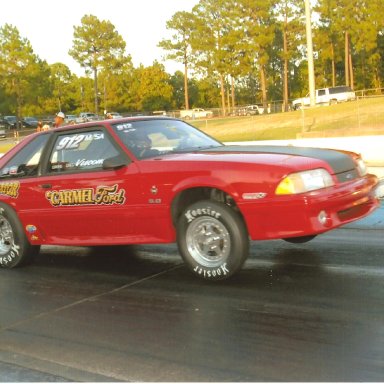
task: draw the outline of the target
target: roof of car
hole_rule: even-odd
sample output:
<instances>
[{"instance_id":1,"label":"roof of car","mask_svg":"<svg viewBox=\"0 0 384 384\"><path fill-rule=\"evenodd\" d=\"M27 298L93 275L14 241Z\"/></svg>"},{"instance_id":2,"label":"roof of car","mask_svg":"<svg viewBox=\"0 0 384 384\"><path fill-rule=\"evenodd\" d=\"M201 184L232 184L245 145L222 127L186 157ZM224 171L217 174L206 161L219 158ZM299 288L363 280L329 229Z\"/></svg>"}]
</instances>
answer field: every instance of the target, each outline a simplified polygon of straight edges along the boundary
<instances>
[{"instance_id":1,"label":"roof of car","mask_svg":"<svg viewBox=\"0 0 384 384\"><path fill-rule=\"evenodd\" d=\"M126 117L111 119L103 119L75 124L77 125L69 125L65 124L57 128L53 128L52 130L63 130L78 128L84 128L93 126L97 123L110 124L116 124L126 122L134 121L155 120L180 120L172 117L164 116L132 116L130 117Z\"/></svg>"}]
</instances>

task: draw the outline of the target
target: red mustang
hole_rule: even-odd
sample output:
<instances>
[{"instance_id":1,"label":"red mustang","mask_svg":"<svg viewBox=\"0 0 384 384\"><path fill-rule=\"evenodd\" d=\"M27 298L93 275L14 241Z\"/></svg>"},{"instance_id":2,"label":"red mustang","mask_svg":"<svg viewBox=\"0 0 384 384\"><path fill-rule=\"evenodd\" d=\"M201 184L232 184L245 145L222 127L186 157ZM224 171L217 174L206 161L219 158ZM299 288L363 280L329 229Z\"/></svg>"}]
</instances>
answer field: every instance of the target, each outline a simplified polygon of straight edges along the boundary
<instances>
[{"instance_id":1,"label":"red mustang","mask_svg":"<svg viewBox=\"0 0 384 384\"><path fill-rule=\"evenodd\" d=\"M85 246L176 242L184 261L195 274L207 279L218 280L229 277L241 268L248 255L249 240L282 239L293 242L305 242L320 234L370 214L379 205L375 193L378 182L376 176L367 174L363 161L357 154L337 151L311 148L260 146L226 146L184 122L176 119L142 117L90 122L29 135L0 159L0 266L6 268L15 267L30 261L42 245L72 245Z\"/></svg>"}]
</instances>

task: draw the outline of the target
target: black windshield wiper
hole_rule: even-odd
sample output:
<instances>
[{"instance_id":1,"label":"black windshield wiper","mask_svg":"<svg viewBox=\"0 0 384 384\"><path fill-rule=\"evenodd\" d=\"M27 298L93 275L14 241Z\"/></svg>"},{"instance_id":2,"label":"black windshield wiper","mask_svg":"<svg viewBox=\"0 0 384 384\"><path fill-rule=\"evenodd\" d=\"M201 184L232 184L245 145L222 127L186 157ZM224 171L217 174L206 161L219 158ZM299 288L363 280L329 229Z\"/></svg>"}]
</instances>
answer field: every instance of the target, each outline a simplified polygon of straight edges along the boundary
<instances>
[{"instance_id":1,"label":"black windshield wiper","mask_svg":"<svg viewBox=\"0 0 384 384\"><path fill-rule=\"evenodd\" d=\"M207 150L214 148L217 148L222 146L220 145L209 145L207 146L200 146L194 147L182 148L178 149L176 148L171 152L174 153L180 153L197 152Z\"/></svg>"}]
</instances>

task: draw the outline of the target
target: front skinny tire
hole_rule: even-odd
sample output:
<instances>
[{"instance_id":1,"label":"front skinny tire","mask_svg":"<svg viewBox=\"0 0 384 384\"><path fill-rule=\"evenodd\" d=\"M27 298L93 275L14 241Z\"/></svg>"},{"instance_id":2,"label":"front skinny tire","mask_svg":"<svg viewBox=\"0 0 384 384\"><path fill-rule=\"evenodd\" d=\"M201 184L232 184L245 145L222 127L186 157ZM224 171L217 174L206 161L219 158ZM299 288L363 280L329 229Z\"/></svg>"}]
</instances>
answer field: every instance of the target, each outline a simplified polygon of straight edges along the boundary
<instances>
[{"instance_id":1,"label":"front skinny tire","mask_svg":"<svg viewBox=\"0 0 384 384\"><path fill-rule=\"evenodd\" d=\"M177 239L178 247L183 259L193 273L199 277L209 280L217 281L225 279L231 276L240 269L248 256L249 248L249 242L247 230L242 218L238 213L228 206L224 204L207 200L195 203L188 207L179 218L178 224Z\"/></svg>"}]
</instances>

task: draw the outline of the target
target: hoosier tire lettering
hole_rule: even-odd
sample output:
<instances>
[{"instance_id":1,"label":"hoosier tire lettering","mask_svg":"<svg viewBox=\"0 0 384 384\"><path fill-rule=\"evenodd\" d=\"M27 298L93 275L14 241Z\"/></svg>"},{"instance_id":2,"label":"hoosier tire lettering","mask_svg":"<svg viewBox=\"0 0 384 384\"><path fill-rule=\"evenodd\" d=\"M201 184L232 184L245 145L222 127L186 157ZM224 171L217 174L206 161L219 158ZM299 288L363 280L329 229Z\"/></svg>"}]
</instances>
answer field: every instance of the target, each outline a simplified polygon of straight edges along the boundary
<instances>
[{"instance_id":1,"label":"hoosier tire lettering","mask_svg":"<svg viewBox=\"0 0 384 384\"><path fill-rule=\"evenodd\" d=\"M203 277L207 277L208 278L213 277L214 279L217 275L218 277L222 276L226 276L230 272L227 267L227 265L225 262L223 265L216 269L211 269L213 270L206 269L199 266L197 266L194 268L194 272L195 272L199 275L203 275Z\"/></svg>"},{"instance_id":2,"label":"hoosier tire lettering","mask_svg":"<svg viewBox=\"0 0 384 384\"><path fill-rule=\"evenodd\" d=\"M211 208L203 208L201 209L199 208L195 210L189 210L185 213L186 219L187 217L188 222L190 222L199 216L204 215L213 216L211 217L219 218L221 214L220 213L210 209Z\"/></svg>"},{"instance_id":3,"label":"hoosier tire lettering","mask_svg":"<svg viewBox=\"0 0 384 384\"><path fill-rule=\"evenodd\" d=\"M19 256L20 247L18 245L14 244L13 245L9 253L6 257L0 257L0 264L2 265L6 265L11 262Z\"/></svg>"}]
</instances>

